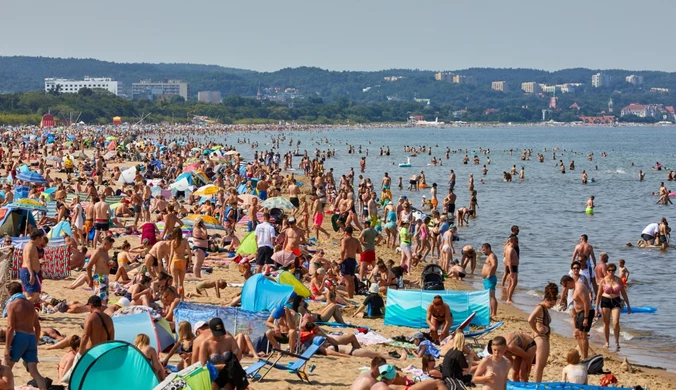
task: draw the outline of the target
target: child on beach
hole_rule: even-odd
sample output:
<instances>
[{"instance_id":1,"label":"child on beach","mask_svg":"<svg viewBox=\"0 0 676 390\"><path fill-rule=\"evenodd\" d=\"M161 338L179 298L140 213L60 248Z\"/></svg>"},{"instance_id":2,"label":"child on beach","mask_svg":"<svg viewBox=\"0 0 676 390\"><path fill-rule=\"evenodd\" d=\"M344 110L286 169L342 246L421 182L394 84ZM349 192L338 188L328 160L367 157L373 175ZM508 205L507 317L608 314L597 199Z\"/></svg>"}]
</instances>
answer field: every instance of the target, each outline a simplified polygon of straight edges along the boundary
<instances>
[{"instance_id":1,"label":"child on beach","mask_svg":"<svg viewBox=\"0 0 676 390\"><path fill-rule=\"evenodd\" d=\"M624 259L620 259L618 260L619 270L619 276L623 284L626 286L630 273L628 269L626 268Z\"/></svg>"}]
</instances>

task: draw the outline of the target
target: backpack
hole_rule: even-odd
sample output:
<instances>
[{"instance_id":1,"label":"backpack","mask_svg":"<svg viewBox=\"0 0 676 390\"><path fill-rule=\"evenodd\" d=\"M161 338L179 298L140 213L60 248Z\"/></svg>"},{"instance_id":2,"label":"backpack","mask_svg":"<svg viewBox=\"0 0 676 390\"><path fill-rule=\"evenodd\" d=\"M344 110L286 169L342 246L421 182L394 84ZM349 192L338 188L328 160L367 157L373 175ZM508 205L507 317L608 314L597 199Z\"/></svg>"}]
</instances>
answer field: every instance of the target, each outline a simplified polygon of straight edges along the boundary
<instances>
[{"instance_id":1,"label":"backpack","mask_svg":"<svg viewBox=\"0 0 676 390\"><path fill-rule=\"evenodd\" d=\"M591 356L584 360L579 362L587 367L587 373L591 375L602 374L604 373L603 366L604 368L604 360L603 355L597 354L592 356Z\"/></svg>"}]
</instances>

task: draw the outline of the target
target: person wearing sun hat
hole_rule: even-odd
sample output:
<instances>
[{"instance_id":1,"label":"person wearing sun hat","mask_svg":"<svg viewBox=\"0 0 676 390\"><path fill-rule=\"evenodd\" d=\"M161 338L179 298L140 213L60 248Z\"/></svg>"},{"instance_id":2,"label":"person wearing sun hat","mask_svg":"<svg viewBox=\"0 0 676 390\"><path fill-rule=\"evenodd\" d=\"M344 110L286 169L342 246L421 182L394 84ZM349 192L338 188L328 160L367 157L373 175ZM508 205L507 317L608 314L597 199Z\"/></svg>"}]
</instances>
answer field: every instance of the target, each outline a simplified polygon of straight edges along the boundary
<instances>
[{"instance_id":1,"label":"person wearing sun hat","mask_svg":"<svg viewBox=\"0 0 676 390\"><path fill-rule=\"evenodd\" d=\"M373 283L369 288L369 294L356 311L351 315L354 317L361 312L366 308L367 310L364 317L373 318L382 318L384 314L384 302L382 298L379 293L379 286L377 283Z\"/></svg>"}]
</instances>

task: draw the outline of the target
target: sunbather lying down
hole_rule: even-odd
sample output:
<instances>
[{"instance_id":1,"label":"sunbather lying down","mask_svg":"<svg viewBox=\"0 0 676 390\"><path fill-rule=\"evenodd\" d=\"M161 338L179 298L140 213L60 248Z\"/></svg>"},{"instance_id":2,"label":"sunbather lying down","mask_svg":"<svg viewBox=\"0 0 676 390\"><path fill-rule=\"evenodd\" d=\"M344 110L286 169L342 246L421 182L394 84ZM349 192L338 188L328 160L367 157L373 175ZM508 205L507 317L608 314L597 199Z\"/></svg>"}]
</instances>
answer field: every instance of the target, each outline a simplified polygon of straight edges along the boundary
<instances>
[{"instance_id":1,"label":"sunbather lying down","mask_svg":"<svg viewBox=\"0 0 676 390\"><path fill-rule=\"evenodd\" d=\"M407 357L407 353L402 349L400 354L391 353L389 354L362 348L355 334L349 334L333 337L328 335L320 329L317 325L308 320L303 327L300 333L301 352L307 349L313 342L315 337L320 336L326 338L325 346L320 347L318 351L321 355L344 357L372 358L376 357L391 358L398 355L398 360L404 361Z\"/></svg>"}]
</instances>

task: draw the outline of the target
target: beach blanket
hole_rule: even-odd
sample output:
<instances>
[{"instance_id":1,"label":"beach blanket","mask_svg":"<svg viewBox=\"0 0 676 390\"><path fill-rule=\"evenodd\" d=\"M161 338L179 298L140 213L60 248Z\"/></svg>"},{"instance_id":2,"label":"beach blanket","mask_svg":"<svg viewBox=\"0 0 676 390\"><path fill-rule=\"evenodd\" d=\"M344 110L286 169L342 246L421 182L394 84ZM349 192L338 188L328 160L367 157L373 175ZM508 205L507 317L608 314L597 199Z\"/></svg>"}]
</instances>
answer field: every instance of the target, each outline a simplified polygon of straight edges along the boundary
<instances>
[{"instance_id":1,"label":"beach blanket","mask_svg":"<svg viewBox=\"0 0 676 390\"><path fill-rule=\"evenodd\" d=\"M391 341L386 344L397 348L417 349L417 347L415 344L407 342L395 341Z\"/></svg>"},{"instance_id":2,"label":"beach blanket","mask_svg":"<svg viewBox=\"0 0 676 390\"><path fill-rule=\"evenodd\" d=\"M393 341L393 340L385 337L379 334L374 331L370 331L367 333L359 333L361 332L356 333L356 337L359 342L364 346L368 346L380 344L386 344Z\"/></svg>"},{"instance_id":3,"label":"beach blanket","mask_svg":"<svg viewBox=\"0 0 676 390\"><path fill-rule=\"evenodd\" d=\"M70 274L70 249L66 244L55 246L47 246L44 251L44 262L41 267L43 279L59 280L67 278ZM23 258L23 244L16 244L13 256L12 277L17 279Z\"/></svg>"}]
</instances>

